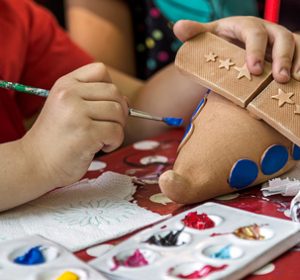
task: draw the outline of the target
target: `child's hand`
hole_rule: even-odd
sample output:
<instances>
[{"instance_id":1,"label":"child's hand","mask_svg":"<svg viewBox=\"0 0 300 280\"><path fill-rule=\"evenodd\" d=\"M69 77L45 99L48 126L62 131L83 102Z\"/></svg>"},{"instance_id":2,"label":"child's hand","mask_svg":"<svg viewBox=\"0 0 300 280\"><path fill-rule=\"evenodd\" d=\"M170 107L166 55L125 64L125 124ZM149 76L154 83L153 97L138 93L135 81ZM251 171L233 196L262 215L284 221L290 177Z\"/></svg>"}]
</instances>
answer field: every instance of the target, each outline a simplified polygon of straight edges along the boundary
<instances>
[{"instance_id":1,"label":"child's hand","mask_svg":"<svg viewBox=\"0 0 300 280\"><path fill-rule=\"evenodd\" d=\"M31 150L32 154L42 167L42 171L45 173L53 186L60 186L72 183L82 177L85 173L96 152L102 149L103 151L108 152L113 150L120 146L123 141L124 135L123 131L128 113L128 108L125 100L118 90L112 82L105 66L99 63L95 63L82 67L59 79L55 84L51 90L49 96L39 117L34 125L24 138L25 147Z\"/></svg>"},{"instance_id":2,"label":"child's hand","mask_svg":"<svg viewBox=\"0 0 300 280\"><path fill-rule=\"evenodd\" d=\"M300 36L294 34L282 26L274 24L259 18L253 17L244 17L229 17L205 24L186 20L182 20L177 22L174 27L174 33L181 41L185 41L195 36L200 33L208 31L230 40L238 40L245 43L246 53L246 59L249 70L252 74L257 75L262 74L264 60L268 46L271 47L272 67L273 76L276 81L284 83L290 79L290 73L292 73L293 77L300 81L300 58L299 54L300 42Z\"/></svg>"}]
</instances>

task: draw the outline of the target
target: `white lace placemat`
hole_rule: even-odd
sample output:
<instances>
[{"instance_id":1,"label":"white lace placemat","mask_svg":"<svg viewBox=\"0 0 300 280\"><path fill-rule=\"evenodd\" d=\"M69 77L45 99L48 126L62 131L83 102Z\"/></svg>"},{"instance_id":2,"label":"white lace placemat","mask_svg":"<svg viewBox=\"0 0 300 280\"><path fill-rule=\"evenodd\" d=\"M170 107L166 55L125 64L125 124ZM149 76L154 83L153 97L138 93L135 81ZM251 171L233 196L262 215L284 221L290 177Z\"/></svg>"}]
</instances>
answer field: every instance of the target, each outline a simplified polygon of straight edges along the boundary
<instances>
[{"instance_id":1,"label":"white lace placemat","mask_svg":"<svg viewBox=\"0 0 300 280\"><path fill-rule=\"evenodd\" d=\"M56 190L40 198L12 210L0 214L0 240L8 240L21 237L28 235L39 234L46 238L63 245L73 252L101 242L119 237L137 229L161 220L167 217L152 212L140 207L133 203L129 202L136 189L132 182L132 179L128 176L112 172L106 172L96 179L90 180L86 179L67 187Z\"/></svg>"}]
</instances>

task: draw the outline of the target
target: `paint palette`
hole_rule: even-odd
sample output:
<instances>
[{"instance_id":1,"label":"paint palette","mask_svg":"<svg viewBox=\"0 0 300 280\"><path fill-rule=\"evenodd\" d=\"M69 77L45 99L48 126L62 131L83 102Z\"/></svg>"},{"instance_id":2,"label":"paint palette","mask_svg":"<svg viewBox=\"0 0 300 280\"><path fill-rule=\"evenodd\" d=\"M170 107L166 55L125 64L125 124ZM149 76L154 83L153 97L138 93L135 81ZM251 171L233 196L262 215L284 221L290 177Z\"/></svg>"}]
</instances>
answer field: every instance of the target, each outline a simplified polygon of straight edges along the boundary
<instances>
[{"instance_id":1,"label":"paint palette","mask_svg":"<svg viewBox=\"0 0 300 280\"><path fill-rule=\"evenodd\" d=\"M0 243L0 279L3 280L13 279L34 280L97 280L106 279L98 272L77 258L63 247L39 236L29 236L22 239L18 239Z\"/></svg>"},{"instance_id":2,"label":"paint palette","mask_svg":"<svg viewBox=\"0 0 300 280\"><path fill-rule=\"evenodd\" d=\"M110 279L204 279L239 279L256 270L299 242L300 234L300 224L280 219L259 215L214 203L206 203L176 216L141 232L116 246L104 255L90 262L90 264Z\"/></svg>"}]
</instances>

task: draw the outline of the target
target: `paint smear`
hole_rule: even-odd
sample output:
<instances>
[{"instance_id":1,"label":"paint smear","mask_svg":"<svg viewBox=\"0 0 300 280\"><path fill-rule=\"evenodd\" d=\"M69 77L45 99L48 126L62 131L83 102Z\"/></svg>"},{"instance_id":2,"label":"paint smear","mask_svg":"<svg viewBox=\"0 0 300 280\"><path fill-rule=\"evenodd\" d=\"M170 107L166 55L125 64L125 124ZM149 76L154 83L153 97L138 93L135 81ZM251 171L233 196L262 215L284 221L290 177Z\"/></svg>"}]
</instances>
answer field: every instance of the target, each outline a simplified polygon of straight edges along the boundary
<instances>
[{"instance_id":1,"label":"paint smear","mask_svg":"<svg viewBox=\"0 0 300 280\"><path fill-rule=\"evenodd\" d=\"M15 263L23 265L32 265L41 264L46 262L45 258L41 250L41 246L37 246L30 249L23 255L16 257L14 260Z\"/></svg>"},{"instance_id":2,"label":"paint smear","mask_svg":"<svg viewBox=\"0 0 300 280\"><path fill-rule=\"evenodd\" d=\"M215 225L214 221L210 219L208 215L205 213L198 214L197 212L189 212L182 221L183 222L185 226L196 229L201 230L211 228L213 228Z\"/></svg>"},{"instance_id":3,"label":"paint smear","mask_svg":"<svg viewBox=\"0 0 300 280\"><path fill-rule=\"evenodd\" d=\"M209 265L205 265L204 267L189 274L179 274L175 276L182 279L199 279L205 277L214 272L223 270L224 269L228 266L224 264L225 265L219 266L221 267L216 267Z\"/></svg>"},{"instance_id":4,"label":"paint smear","mask_svg":"<svg viewBox=\"0 0 300 280\"><path fill-rule=\"evenodd\" d=\"M210 256L211 258L220 259L230 259L232 258L231 255L230 251L231 245L229 244L225 246L218 251L214 253L213 252Z\"/></svg>"},{"instance_id":5,"label":"paint smear","mask_svg":"<svg viewBox=\"0 0 300 280\"><path fill-rule=\"evenodd\" d=\"M145 257L144 256L140 251L138 248L132 255L124 259L119 259L115 256L113 257L113 261L115 266L110 270L113 271L117 269L121 266L128 267L139 267L144 266L149 264Z\"/></svg>"},{"instance_id":6,"label":"paint smear","mask_svg":"<svg viewBox=\"0 0 300 280\"><path fill-rule=\"evenodd\" d=\"M265 238L265 236L261 235L260 230L260 226L256 224L251 225L238 228L232 233L239 238L249 240L264 240Z\"/></svg>"},{"instance_id":7,"label":"paint smear","mask_svg":"<svg viewBox=\"0 0 300 280\"><path fill-rule=\"evenodd\" d=\"M153 235L148 239L145 242L152 245L164 246L165 247L176 246L180 246L185 244L185 242L183 242L180 244L178 244L178 239L184 228L180 229L182 230L175 231L171 231L167 234L164 236L158 235L160 234Z\"/></svg>"}]
</instances>

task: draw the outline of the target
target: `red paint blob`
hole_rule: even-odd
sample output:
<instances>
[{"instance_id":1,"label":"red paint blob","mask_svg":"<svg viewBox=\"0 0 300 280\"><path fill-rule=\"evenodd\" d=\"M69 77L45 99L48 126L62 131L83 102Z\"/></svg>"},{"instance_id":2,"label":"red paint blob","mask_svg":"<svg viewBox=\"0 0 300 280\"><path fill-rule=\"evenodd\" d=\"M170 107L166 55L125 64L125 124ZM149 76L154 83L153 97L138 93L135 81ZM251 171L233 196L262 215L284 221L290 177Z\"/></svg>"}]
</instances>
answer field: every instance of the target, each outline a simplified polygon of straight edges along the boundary
<instances>
[{"instance_id":1,"label":"red paint blob","mask_svg":"<svg viewBox=\"0 0 300 280\"><path fill-rule=\"evenodd\" d=\"M130 267L137 267L144 266L149 264L148 262L140 251L138 249L130 256L129 256L125 259L119 259L115 256L113 257L113 261L115 266L110 270L113 271L117 269L121 266Z\"/></svg>"},{"instance_id":2,"label":"red paint blob","mask_svg":"<svg viewBox=\"0 0 300 280\"><path fill-rule=\"evenodd\" d=\"M215 267L210 265L206 265L202 268L199 270L198 270L186 275L182 274L177 275L175 276L184 279L199 279L205 277L214 272L219 271L224 269L229 265L225 265L225 264L219 267Z\"/></svg>"},{"instance_id":3,"label":"red paint blob","mask_svg":"<svg viewBox=\"0 0 300 280\"><path fill-rule=\"evenodd\" d=\"M182 221L183 222L185 226L196 229L201 230L211 228L215 226L215 225L214 221L210 219L208 215L205 213L199 214L196 212L191 212L187 214Z\"/></svg>"}]
</instances>

